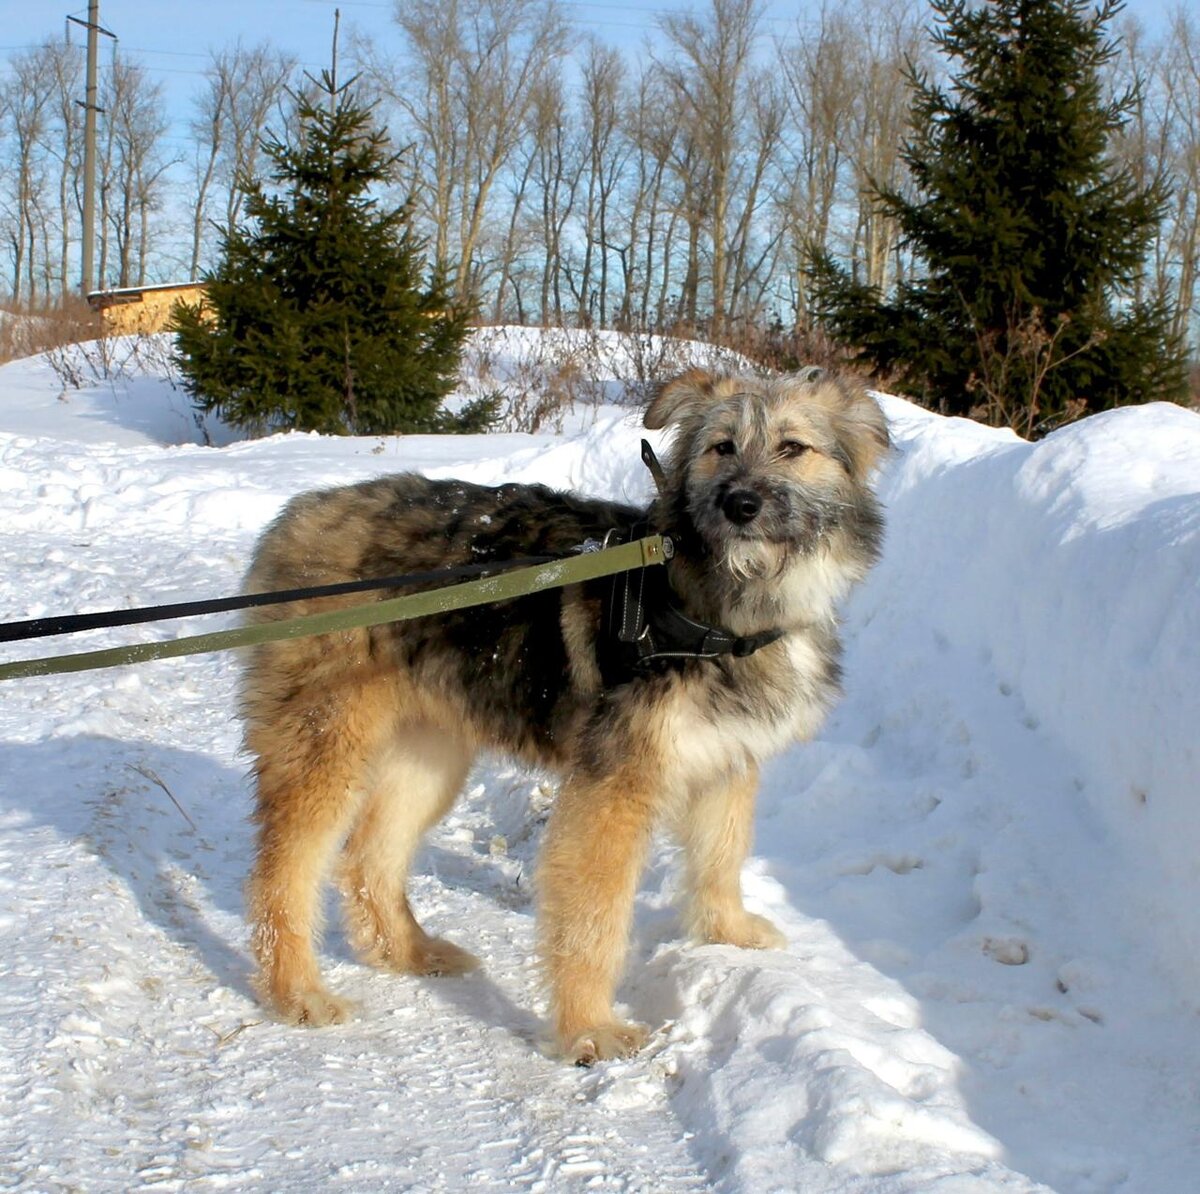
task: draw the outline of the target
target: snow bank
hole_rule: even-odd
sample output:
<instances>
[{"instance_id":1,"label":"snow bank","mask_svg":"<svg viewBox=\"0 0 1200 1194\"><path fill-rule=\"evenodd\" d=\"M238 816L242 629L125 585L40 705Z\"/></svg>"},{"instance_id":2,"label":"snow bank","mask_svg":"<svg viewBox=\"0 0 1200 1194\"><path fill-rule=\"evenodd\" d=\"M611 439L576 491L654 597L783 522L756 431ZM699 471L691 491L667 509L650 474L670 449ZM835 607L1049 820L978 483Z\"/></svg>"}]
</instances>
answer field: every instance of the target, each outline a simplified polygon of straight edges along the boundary
<instances>
[{"instance_id":1,"label":"snow bank","mask_svg":"<svg viewBox=\"0 0 1200 1194\"><path fill-rule=\"evenodd\" d=\"M1106 836L1119 845L1128 871L1117 878L1127 898L1126 929L1156 937L1162 962L1177 975L1182 993L1200 989L1200 719L1200 416L1167 403L1107 412L1060 431L1035 445L966 421L942 419L894 401L889 407L902 455L888 471L881 490L890 513L888 554L856 611L874 624L860 636L859 650L892 654L888 640L901 641L915 632L975 661L974 678L1023 703L1024 715L1066 751L1072 780Z\"/></svg>"},{"instance_id":2,"label":"snow bank","mask_svg":"<svg viewBox=\"0 0 1200 1194\"><path fill-rule=\"evenodd\" d=\"M676 859L669 842L656 847L639 902L625 1004L657 1029L644 1055L579 1074L542 1055L528 878L550 794L540 777L485 759L456 810L432 836L412 894L424 922L479 952L483 974L434 984L380 974L356 964L335 932L324 946L331 983L364 1005L355 1024L312 1034L265 1022L251 995L240 890L251 851L247 785L231 708L235 663L228 655L9 685L0 697L0 1150L25 1187L383 1189L942 1191L1171 1192L1191 1188L1200 1156L1194 1121L1200 1060L1194 967L1200 932L1196 739L1200 632L1200 417L1168 406L1098 416L1036 444L884 398L897 446L879 480L890 518L884 559L846 609L846 695L820 737L765 771L755 853L744 874L748 902L784 927L790 948L770 955L682 944L673 904ZM474 479L536 481L634 501L649 495L635 414L622 404L637 388L637 346L615 345L602 398L568 420L569 434L333 440L294 434L209 449L181 394L155 371L66 393L43 359L0 368L0 620L232 592L258 531L296 491L407 468ZM540 356L533 332L505 333L511 362ZM156 633L95 631L81 647ZM214 624L192 618L165 633L195 633ZM43 652L17 643L5 657Z\"/></svg>"}]
</instances>

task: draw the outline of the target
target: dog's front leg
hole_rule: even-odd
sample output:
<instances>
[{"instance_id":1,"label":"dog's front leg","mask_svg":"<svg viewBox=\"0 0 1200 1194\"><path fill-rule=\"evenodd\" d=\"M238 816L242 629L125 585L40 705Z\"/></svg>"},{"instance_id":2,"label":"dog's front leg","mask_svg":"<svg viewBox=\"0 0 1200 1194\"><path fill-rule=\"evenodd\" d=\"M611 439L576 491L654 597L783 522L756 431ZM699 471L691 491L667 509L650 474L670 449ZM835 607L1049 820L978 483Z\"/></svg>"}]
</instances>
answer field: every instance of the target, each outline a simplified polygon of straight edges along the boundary
<instances>
[{"instance_id":1,"label":"dog's front leg","mask_svg":"<svg viewBox=\"0 0 1200 1194\"><path fill-rule=\"evenodd\" d=\"M720 783L708 784L695 791L680 813L679 835L685 848L689 930L702 942L730 944L746 948L777 948L787 944L782 932L766 918L746 911L742 899L740 872L751 843L754 809L759 777L755 766Z\"/></svg>"},{"instance_id":2,"label":"dog's front leg","mask_svg":"<svg viewBox=\"0 0 1200 1194\"><path fill-rule=\"evenodd\" d=\"M645 1042L645 1028L616 1020L612 1004L625 955L635 893L652 828L654 798L645 776L630 767L597 779L576 774L564 786L552 811L539 868L539 926L542 957L551 992L552 1010L558 1046L566 1058L580 1065L633 1053Z\"/></svg>"}]
</instances>

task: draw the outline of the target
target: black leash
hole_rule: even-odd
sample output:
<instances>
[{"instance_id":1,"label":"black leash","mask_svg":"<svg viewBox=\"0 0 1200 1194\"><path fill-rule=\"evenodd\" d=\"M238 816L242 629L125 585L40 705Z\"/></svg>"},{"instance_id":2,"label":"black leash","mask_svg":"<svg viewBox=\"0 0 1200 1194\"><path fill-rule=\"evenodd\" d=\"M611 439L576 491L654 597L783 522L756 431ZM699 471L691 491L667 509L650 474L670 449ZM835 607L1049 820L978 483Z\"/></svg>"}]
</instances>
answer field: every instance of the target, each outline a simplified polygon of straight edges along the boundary
<instances>
[{"instance_id":1,"label":"black leash","mask_svg":"<svg viewBox=\"0 0 1200 1194\"><path fill-rule=\"evenodd\" d=\"M10 642L91 630L239 610L316 598L406 587L419 584L489 576L513 568L540 565L561 557L539 556L466 565L450 568L383 578L373 578L327 585L222 598L72 615L62 615L0 624L0 642Z\"/></svg>"}]
</instances>

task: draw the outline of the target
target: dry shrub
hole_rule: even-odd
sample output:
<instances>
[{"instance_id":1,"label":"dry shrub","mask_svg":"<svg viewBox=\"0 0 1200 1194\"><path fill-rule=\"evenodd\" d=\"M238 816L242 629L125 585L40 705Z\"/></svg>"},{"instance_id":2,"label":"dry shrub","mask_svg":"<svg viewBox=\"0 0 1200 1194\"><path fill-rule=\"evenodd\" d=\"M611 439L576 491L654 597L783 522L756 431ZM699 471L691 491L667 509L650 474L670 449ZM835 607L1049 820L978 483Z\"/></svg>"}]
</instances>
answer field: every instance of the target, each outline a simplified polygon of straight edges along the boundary
<instances>
[{"instance_id":1,"label":"dry shrub","mask_svg":"<svg viewBox=\"0 0 1200 1194\"><path fill-rule=\"evenodd\" d=\"M500 402L496 430L529 432L562 431L568 412L586 418L604 404L642 405L659 383L690 367L714 370L755 368L754 363L725 347L698 340L645 332L622 332L577 328L548 328L533 336L519 326L483 326L475 329L464 350L459 393L468 398L495 395Z\"/></svg>"},{"instance_id":2,"label":"dry shrub","mask_svg":"<svg viewBox=\"0 0 1200 1194\"><path fill-rule=\"evenodd\" d=\"M632 367L631 374L630 400L637 405L645 404L660 384L690 368L699 368L715 373L739 371L767 372L771 370L730 344L712 342L695 334L693 329L676 327L663 334L643 331L625 333L624 338Z\"/></svg>"},{"instance_id":3,"label":"dry shrub","mask_svg":"<svg viewBox=\"0 0 1200 1194\"><path fill-rule=\"evenodd\" d=\"M499 399L495 430L535 433L541 431L562 432L566 415L574 408L596 408L607 400L601 375L601 361L594 333L562 329L547 329L533 338L518 326L476 327L464 350L459 390L475 397L492 395Z\"/></svg>"},{"instance_id":4,"label":"dry shrub","mask_svg":"<svg viewBox=\"0 0 1200 1194\"><path fill-rule=\"evenodd\" d=\"M176 374L171 346L171 338L168 334L140 332L132 335L109 337L102 336L77 343L66 343L46 350L45 356L63 387L76 389L113 380L145 375L165 377L174 385Z\"/></svg>"},{"instance_id":5,"label":"dry shrub","mask_svg":"<svg viewBox=\"0 0 1200 1194\"><path fill-rule=\"evenodd\" d=\"M1088 403L1083 397L1071 397L1055 408L1046 403L1043 394L1047 377L1059 367L1104 341L1105 332L1095 329L1082 344L1068 350L1062 345L1071 326L1071 314L1063 312L1051 320L1037 307L1027 313L1009 312L1007 327L1002 331L976 332L979 366L968 381L967 390L976 400L969 412L971 418L997 426L1008 426L1024 438L1033 440L1088 413Z\"/></svg>"},{"instance_id":6,"label":"dry shrub","mask_svg":"<svg viewBox=\"0 0 1200 1194\"><path fill-rule=\"evenodd\" d=\"M100 334L100 319L81 296L69 296L60 302L53 304L32 305L27 303L0 305L0 363L23 358L83 341L95 340Z\"/></svg>"},{"instance_id":7,"label":"dry shrub","mask_svg":"<svg viewBox=\"0 0 1200 1194\"><path fill-rule=\"evenodd\" d=\"M818 366L833 371L867 373L856 361L854 352L834 340L818 327L785 327L777 320L771 324L739 322L729 327L722 338L722 343L763 370L775 373L793 372L807 366ZM873 383L883 389L896 377L871 374Z\"/></svg>"},{"instance_id":8,"label":"dry shrub","mask_svg":"<svg viewBox=\"0 0 1200 1194\"><path fill-rule=\"evenodd\" d=\"M44 354L64 387L76 388L122 377L148 374L175 378L170 336L145 332L119 336L106 336L101 318L81 297L71 296L57 304L44 306L0 305L0 362Z\"/></svg>"}]
</instances>

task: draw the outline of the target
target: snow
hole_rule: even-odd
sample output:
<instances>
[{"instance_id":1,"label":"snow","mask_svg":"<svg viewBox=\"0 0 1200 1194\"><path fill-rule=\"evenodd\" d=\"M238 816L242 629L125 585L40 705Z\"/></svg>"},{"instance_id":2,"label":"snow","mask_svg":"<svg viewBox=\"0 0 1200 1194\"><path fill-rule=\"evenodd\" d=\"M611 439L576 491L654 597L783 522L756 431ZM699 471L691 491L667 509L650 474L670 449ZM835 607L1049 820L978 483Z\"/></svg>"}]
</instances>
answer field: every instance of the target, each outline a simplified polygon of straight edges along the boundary
<instances>
[{"instance_id":1,"label":"snow","mask_svg":"<svg viewBox=\"0 0 1200 1194\"><path fill-rule=\"evenodd\" d=\"M232 705L236 660L223 654L0 687L0 1140L6 1186L25 1189L674 1190L845 1192L1182 1191L1197 1186L1200 963L1200 416L1164 405L1094 416L1036 444L883 397L897 445L878 482L890 519L884 559L846 607L846 695L817 740L780 757L764 774L756 850L743 875L749 904L785 928L790 948L765 954L685 944L673 908L674 850L658 844L642 888L622 1003L657 1030L643 1054L584 1073L547 1055L533 965L529 875L551 792L543 777L488 759L425 851L412 897L425 923L482 956L482 974L427 982L383 975L357 964L335 930L323 946L330 983L363 1005L353 1024L308 1032L272 1023L253 1001L240 891L250 857L249 793ZM199 426L160 355L99 380L82 360L83 388L66 388L45 357L0 367L0 620L233 593L257 533L294 492L405 469L481 481L537 481L627 500L648 496L635 411L603 402L636 392L638 353L613 342L607 363L590 360L595 393L564 416L562 434L336 440L294 433L246 443L212 420ZM487 384L510 382L540 349L534 332L489 333ZM232 625L217 618L79 636L74 650ZM69 649L58 642L13 644L4 659Z\"/></svg>"}]
</instances>

